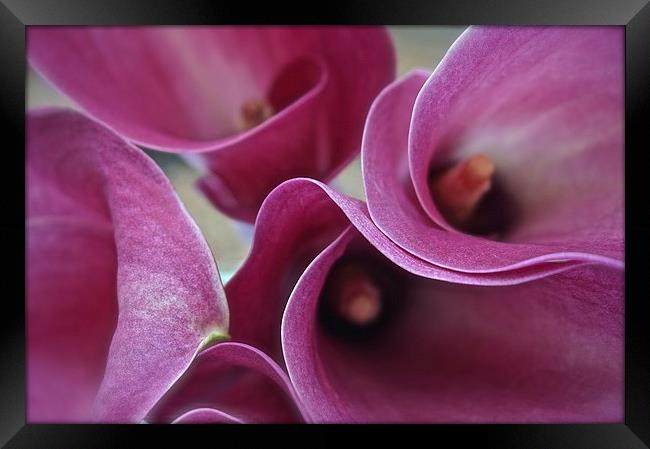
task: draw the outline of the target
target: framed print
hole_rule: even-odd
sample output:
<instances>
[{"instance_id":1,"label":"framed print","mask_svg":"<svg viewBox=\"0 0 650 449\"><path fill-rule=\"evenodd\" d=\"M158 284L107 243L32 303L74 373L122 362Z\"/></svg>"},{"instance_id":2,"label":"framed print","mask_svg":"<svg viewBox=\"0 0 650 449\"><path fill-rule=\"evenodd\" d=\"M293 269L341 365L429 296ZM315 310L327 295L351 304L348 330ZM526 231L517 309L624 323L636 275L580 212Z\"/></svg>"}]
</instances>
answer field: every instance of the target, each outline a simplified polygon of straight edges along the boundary
<instances>
[{"instance_id":1,"label":"framed print","mask_svg":"<svg viewBox=\"0 0 650 449\"><path fill-rule=\"evenodd\" d=\"M140 435L206 432L208 439L243 433L234 424L277 424L253 427L261 432L326 432L338 439L345 433L423 432L424 436L505 447L644 448L650 441L650 396L643 257L648 225L641 144L647 136L650 8L643 0L596 4L540 1L529 9L518 2L484 5L413 4L333 5L291 20L266 7L237 9L226 3L95 3L6 0L0 9L5 67L1 91L10 161L3 179L7 200L2 232L9 278L19 294L6 295L4 319L1 442L9 447L122 447Z\"/></svg>"}]
</instances>

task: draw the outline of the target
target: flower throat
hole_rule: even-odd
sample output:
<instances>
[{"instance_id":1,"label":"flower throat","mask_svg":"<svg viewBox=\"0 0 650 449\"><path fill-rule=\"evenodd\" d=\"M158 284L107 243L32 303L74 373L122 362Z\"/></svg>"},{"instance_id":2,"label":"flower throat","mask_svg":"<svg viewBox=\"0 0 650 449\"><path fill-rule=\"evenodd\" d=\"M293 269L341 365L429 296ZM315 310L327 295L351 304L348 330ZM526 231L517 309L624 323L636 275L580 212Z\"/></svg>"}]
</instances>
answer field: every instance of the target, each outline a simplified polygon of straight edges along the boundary
<instances>
[{"instance_id":1,"label":"flower throat","mask_svg":"<svg viewBox=\"0 0 650 449\"><path fill-rule=\"evenodd\" d=\"M369 257L365 257L345 255L333 266L325 282L319 303L318 319L328 333L345 340L364 340L380 332L394 313L395 309L395 297L401 283L399 276L381 262Z\"/></svg>"},{"instance_id":2,"label":"flower throat","mask_svg":"<svg viewBox=\"0 0 650 449\"><path fill-rule=\"evenodd\" d=\"M450 225L464 232L498 239L506 233L514 221L513 215L514 211L513 203L500 183L496 173L495 165L487 155L479 153L457 162L430 171L428 183L432 197L437 208Z\"/></svg>"}]
</instances>

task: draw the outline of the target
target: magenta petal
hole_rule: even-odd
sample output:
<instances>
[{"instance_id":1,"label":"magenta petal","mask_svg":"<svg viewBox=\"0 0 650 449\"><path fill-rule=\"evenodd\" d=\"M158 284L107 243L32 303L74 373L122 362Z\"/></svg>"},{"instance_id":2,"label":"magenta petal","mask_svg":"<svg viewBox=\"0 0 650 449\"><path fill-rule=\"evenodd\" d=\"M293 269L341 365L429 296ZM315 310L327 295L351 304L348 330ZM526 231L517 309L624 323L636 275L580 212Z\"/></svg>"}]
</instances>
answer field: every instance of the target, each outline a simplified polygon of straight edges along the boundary
<instances>
[{"instance_id":1,"label":"magenta petal","mask_svg":"<svg viewBox=\"0 0 650 449\"><path fill-rule=\"evenodd\" d=\"M265 423L302 421L304 416L292 386L285 372L269 357L261 351L251 346L235 342L217 344L199 353L193 363L187 371L154 408L146 420L154 422L167 422L171 420L189 422L221 422L232 421Z\"/></svg>"},{"instance_id":2,"label":"magenta petal","mask_svg":"<svg viewBox=\"0 0 650 449\"><path fill-rule=\"evenodd\" d=\"M63 219L45 217L42 221L30 216L27 229L27 333L28 341L27 364L27 420L33 422L90 421L90 411L103 375L108 351L117 316L115 247L110 223L94 225L90 222L67 222Z\"/></svg>"},{"instance_id":3,"label":"magenta petal","mask_svg":"<svg viewBox=\"0 0 650 449\"><path fill-rule=\"evenodd\" d=\"M281 348L278 330L286 301L299 276L318 253L349 225L348 220L320 188L308 180L292 180L286 182L276 189L263 204L257 217L253 244L249 255L244 263L225 287L230 307L230 334L234 340L243 341L261 349L281 363Z\"/></svg>"},{"instance_id":4,"label":"magenta petal","mask_svg":"<svg viewBox=\"0 0 650 449\"><path fill-rule=\"evenodd\" d=\"M188 366L202 341L211 334L226 334L228 311L218 273L208 246L162 172L141 150L131 146L103 126L75 112L57 109L29 112L27 140L27 218L28 262L27 266L28 376L28 416L30 421L89 421L138 422Z\"/></svg>"},{"instance_id":5,"label":"magenta petal","mask_svg":"<svg viewBox=\"0 0 650 449\"><path fill-rule=\"evenodd\" d=\"M295 179L286 182L274 190L265 202L256 225L257 233L265 235L285 236L285 223L290 222L294 233L306 224L325 216L330 217L322 220L321 226L325 227L330 221L337 222L336 234L345 229L331 215L345 217L347 222L356 228L366 240L396 264L414 274L434 279L480 285L501 285L521 283L553 273L562 271L574 266L584 264L584 262L564 261L541 263L503 272L469 273L450 270L428 262L415 256L398 246L381 231L372 219L364 202L344 195L317 181L309 179ZM249 258L239 271L259 272L261 266L255 263L273 264L271 262L252 262L263 258L260 245L259 253L253 249ZM436 244L442 246L449 233L439 233ZM327 238L321 237L321 249L325 242L331 242L332 231L331 227ZM270 210L266 216L262 216L262 211L266 209ZM294 203L298 197L302 201ZM269 251L272 258L275 252ZM229 283L227 289L230 294Z\"/></svg>"},{"instance_id":6,"label":"magenta petal","mask_svg":"<svg viewBox=\"0 0 650 449\"><path fill-rule=\"evenodd\" d=\"M327 181L353 157L358 149L365 116L373 98L395 75L395 56L388 32L383 28L357 27L30 27L28 31L28 54L30 61L44 76L87 111L132 141L147 147L175 152L203 152L198 158L209 172L200 187L214 203L231 216L252 221L261 202L271 189L286 179L303 175ZM258 126L243 132L236 126L242 105L248 100L265 100L271 103L277 113Z\"/></svg>"},{"instance_id":7,"label":"magenta petal","mask_svg":"<svg viewBox=\"0 0 650 449\"><path fill-rule=\"evenodd\" d=\"M282 328L282 342L289 374L303 403L316 422L618 422L623 420L623 278L621 271L601 266L584 266L515 286L473 286L443 282L406 275L394 303L400 309L378 334L364 341L347 341L329 333L322 323L317 307L329 270L336 261L344 258L350 241L365 247L358 233L351 229L328 247L309 267L296 286L287 305ZM386 260L366 243L365 253Z\"/></svg>"},{"instance_id":8,"label":"magenta petal","mask_svg":"<svg viewBox=\"0 0 650 449\"><path fill-rule=\"evenodd\" d=\"M623 265L623 168L623 82L623 36L621 28L550 27L479 28L466 30L419 92L425 74L414 72L387 88L373 103L365 128L362 153L365 185L370 213L377 225L395 242L418 257L439 266L467 272L494 272L520 268L542 262L565 260L594 261L618 267ZM497 241L453 231L434 206L426 180L431 166L480 152L491 156L500 180L513 196L515 214L513 228ZM447 231L441 240L442 228Z\"/></svg>"}]
</instances>

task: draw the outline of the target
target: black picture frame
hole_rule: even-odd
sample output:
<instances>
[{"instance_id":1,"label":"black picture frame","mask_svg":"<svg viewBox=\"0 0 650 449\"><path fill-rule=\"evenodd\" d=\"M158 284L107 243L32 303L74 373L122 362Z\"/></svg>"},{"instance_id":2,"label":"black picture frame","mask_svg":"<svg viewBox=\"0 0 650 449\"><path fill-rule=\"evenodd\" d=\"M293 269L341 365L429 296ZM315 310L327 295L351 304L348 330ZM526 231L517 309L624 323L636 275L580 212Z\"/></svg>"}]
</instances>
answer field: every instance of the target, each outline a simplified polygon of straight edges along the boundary
<instances>
[{"instance_id":1,"label":"black picture frame","mask_svg":"<svg viewBox=\"0 0 650 449\"><path fill-rule=\"evenodd\" d=\"M38 447L134 447L133 438L163 437L169 443L180 433L185 444L197 432L204 434L212 444L223 444L223 437L236 433L238 438L249 438L251 432L208 426L25 425L25 318L24 314L25 236L24 172L16 168L24 162L26 57L25 52L25 27L29 25L103 25L263 23L431 24L446 25L492 24L623 25L626 31L625 136L626 140L625 205L626 210L625 373L625 421L619 424L507 425L456 425L408 426L412 439L422 435L428 443L450 438L457 445L471 441L482 446L505 448L641 448L650 446L650 336L644 321L648 318L646 305L650 297L644 256L648 249L650 224L645 185L648 176L643 157L650 130L650 0L541 0L525 2L521 0L449 1L330 1L316 5L310 2L283 11L276 2L259 3L210 1L167 1L1 0L0 5L0 110L2 114L4 171L0 178L3 190L0 232L4 264L3 278L12 288L4 288L0 320L2 368L0 372L0 444L13 448ZM317 433L319 438L340 438L340 432L350 432L350 426L302 426L299 431L295 426L284 431ZM381 436L394 426L372 426L371 435ZM256 431L269 432L271 427L258 427Z\"/></svg>"}]
</instances>

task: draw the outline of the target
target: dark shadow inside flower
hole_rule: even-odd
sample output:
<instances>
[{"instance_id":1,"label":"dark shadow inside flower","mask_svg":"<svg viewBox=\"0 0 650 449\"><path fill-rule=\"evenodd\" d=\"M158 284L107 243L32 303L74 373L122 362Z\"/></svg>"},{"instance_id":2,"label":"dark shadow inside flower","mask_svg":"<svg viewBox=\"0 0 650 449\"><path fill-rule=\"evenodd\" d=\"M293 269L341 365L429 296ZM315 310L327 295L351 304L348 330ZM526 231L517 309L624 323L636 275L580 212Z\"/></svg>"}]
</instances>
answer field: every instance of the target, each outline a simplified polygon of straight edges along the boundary
<instances>
[{"instance_id":1,"label":"dark shadow inside flower","mask_svg":"<svg viewBox=\"0 0 650 449\"><path fill-rule=\"evenodd\" d=\"M405 290L404 273L385 259L369 254L361 248L350 248L349 252L334 264L326 281L319 302L318 319L324 330L334 338L353 344L375 343L397 318L401 309L401 297L407 294Z\"/></svg>"},{"instance_id":2,"label":"dark shadow inside flower","mask_svg":"<svg viewBox=\"0 0 650 449\"><path fill-rule=\"evenodd\" d=\"M506 187L499 169L485 153L477 153L461 159L448 160L431 166L428 178L432 198L439 211L450 224L460 231L497 240L507 240L509 232L517 226L518 208L514 195Z\"/></svg>"}]
</instances>

